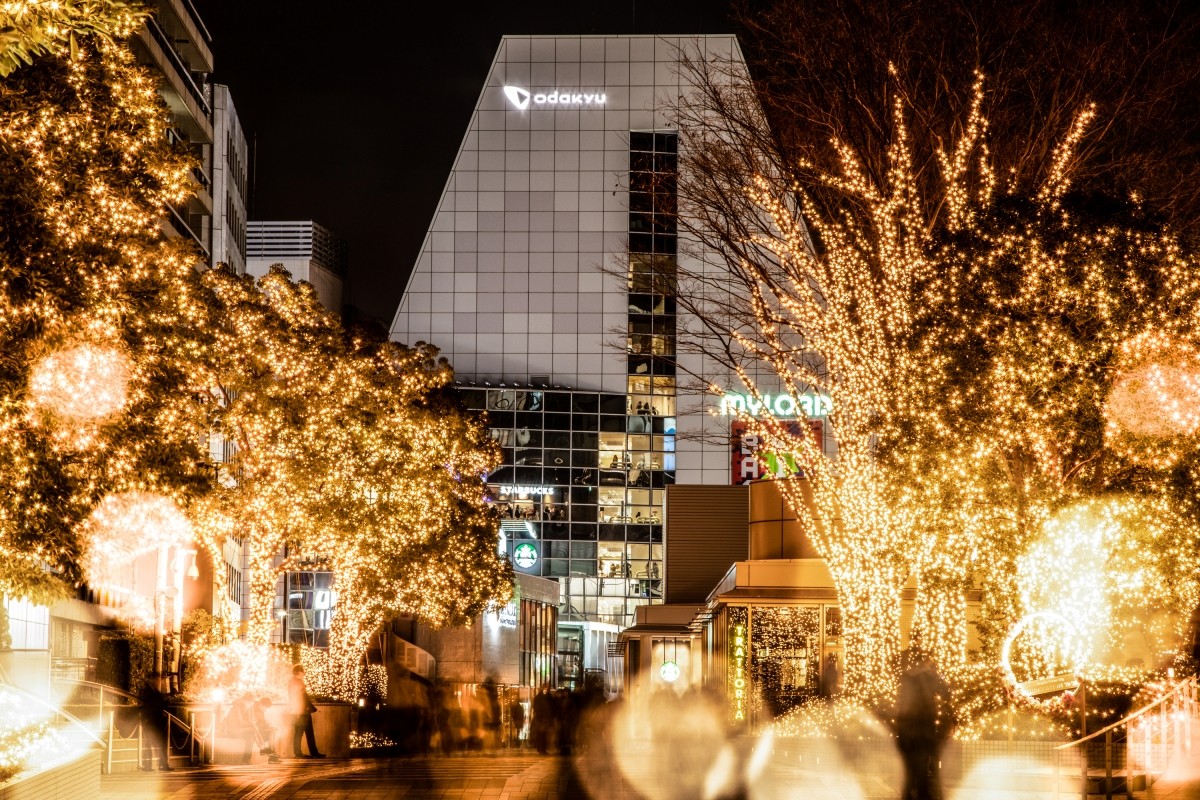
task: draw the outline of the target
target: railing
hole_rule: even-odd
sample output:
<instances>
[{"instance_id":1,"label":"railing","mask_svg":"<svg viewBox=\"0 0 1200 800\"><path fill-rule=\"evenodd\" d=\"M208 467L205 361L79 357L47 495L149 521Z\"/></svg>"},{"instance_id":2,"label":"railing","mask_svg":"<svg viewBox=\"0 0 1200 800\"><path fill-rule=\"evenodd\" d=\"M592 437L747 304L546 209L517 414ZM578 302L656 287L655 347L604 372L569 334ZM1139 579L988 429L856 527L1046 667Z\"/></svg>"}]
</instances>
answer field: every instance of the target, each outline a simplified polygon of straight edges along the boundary
<instances>
[{"instance_id":1,"label":"railing","mask_svg":"<svg viewBox=\"0 0 1200 800\"><path fill-rule=\"evenodd\" d=\"M51 680L58 682L74 680L83 681L91 681L95 674L96 658L79 657L75 658L53 657L51 664Z\"/></svg>"},{"instance_id":2,"label":"railing","mask_svg":"<svg viewBox=\"0 0 1200 800\"><path fill-rule=\"evenodd\" d=\"M98 696L95 703L73 700L67 707L88 712L87 716L93 720L94 729L104 734L96 740L104 746L104 771L111 774L113 765L132 764L136 766L142 762L146 737L142 734L144 722L140 719L129 736L121 736L116 714L123 709L140 712L141 708L137 697L127 692L99 683L77 680L61 680L59 684L97 692ZM206 744L213 727L211 719L204 733L196 734L196 712L189 712L189 723L168 711L166 715L165 746L168 763L171 758L186 758L191 766L202 763L206 756ZM122 743L131 743L136 741L136 745L118 746ZM94 717L90 711L95 708ZM211 743L208 750L211 755Z\"/></svg>"},{"instance_id":3,"label":"railing","mask_svg":"<svg viewBox=\"0 0 1200 800\"><path fill-rule=\"evenodd\" d=\"M196 84L189 66L175 48L174 44L152 16L145 19L146 27L150 35L164 52L174 67L183 84L185 89L196 103L207 119L212 117L212 109L202 90Z\"/></svg>"},{"instance_id":4,"label":"railing","mask_svg":"<svg viewBox=\"0 0 1200 800\"><path fill-rule=\"evenodd\" d=\"M1055 795L1058 795L1058 756L1074 750L1078 754L1082 772L1082 799L1086 800L1089 794L1104 794L1107 800L1113 798L1115 778L1124 771L1123 789L1127 798L1132 798L1136 780L1140 775L1147 789L1165 771L1172 756L1191 749L1191 723L1197 709L1197 683L1194 677L1182 681L1157 701L1098 731L1056 748L1055 774ZM1096 764L1094 777L1098 779L1102 765L1104 778L1101 791L1089 792L1092 766Z\"/></svg>"}]
</instances>

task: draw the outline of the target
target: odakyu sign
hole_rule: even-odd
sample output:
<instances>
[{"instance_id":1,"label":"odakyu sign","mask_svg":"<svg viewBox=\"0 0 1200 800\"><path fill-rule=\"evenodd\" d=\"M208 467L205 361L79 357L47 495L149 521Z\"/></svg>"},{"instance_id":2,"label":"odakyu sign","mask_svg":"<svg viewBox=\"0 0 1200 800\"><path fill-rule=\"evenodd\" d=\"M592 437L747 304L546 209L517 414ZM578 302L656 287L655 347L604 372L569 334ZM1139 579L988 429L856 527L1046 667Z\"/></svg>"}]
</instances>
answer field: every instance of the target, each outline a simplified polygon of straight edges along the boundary
<instances>
[{"instance_id":1,"label":"odakyu sign","mask_svg":"<svg viewBox=\"0 0 1200 800\"><path fill-rule=\"evenodd\" d=\"M790 394L763 394L760 399L748 394L726 393L720 401L719 412L722 416L734 416L740 413L755 417L768 413L778 418L793 418L799 416L799 410L808 418L819 418L827 416L832 410L832 398L822 394L806 394L794 399Z\"/></svg>"},{"instance_id":2,"label":"odakyu sign","mask_svg":"<svg viewBox=\"0 0 1200 800\"><path fill-rule=\"evenodd\" d=\"M606 104L606 94L592 90L568 89L532 90L512 85L505 85L502 92L514 108L524 111L532 107L573 107L602 106Z\"/></svg>"}]
</instances>

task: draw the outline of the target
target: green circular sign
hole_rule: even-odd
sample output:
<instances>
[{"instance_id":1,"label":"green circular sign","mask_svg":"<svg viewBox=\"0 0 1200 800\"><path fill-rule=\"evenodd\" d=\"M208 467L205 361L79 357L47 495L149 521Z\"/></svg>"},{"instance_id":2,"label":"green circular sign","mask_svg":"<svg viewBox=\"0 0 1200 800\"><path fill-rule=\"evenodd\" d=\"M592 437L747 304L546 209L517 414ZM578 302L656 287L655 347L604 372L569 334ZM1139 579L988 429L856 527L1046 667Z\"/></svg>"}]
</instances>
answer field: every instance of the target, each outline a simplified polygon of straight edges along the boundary
<instances>
[{"instance_id":1,"label":"green circular sign","mask_svg":"<svg viewBox=\"0 0 1200 800\"><path fill-rule=\"evenodd\" d=\"M537 547L533 544L528 542L524 542L517 545L514 550L513 560L517 566L523 569L529 569L536 565L538 558Z\"/></svg>"},{"instance_id":2,"label":"green circular sign","mask_svg":"<svg viewBox=\"0 0 1200 800\"><path fill-rule=\"evenodd\" d=\"M659 671L660 677L668 683L672 683L680 677L681 673L680 667L674 661L667 661L662 664Z\"/></svg>"}]
</instances>

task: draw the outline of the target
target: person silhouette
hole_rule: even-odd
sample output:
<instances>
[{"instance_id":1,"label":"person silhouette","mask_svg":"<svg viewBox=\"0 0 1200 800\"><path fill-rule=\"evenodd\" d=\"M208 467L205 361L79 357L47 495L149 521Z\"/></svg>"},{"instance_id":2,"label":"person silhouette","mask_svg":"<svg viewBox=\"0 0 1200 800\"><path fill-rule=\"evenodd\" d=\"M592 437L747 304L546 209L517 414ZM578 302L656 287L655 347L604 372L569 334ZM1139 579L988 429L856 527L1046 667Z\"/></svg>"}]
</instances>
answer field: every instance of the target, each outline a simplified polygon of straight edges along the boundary
<instances>
[{"instance_id":1,"label":"person silhouette","mask_svg":"<svg viewBox=\"0 0 1200 800\"><path fill-rule=\"evenodd\" d=\"M939 770L941 750L953 727L953 712L949 687L937 671L930 657L918 653L915 664L901 678L897 702L897 743L904 764L905 778L901 800L942 800Z\"/></svg>"}]
</instances>

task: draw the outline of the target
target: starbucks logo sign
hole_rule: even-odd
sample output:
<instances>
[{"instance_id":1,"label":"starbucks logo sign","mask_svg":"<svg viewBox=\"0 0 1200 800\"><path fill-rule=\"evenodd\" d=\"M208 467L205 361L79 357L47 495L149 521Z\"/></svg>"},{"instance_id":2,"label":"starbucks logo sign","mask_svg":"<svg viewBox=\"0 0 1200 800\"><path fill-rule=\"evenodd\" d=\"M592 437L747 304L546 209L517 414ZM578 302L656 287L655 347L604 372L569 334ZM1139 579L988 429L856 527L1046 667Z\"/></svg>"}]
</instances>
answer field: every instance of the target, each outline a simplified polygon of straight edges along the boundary
<instances>
[{"instance_id":1,"label":"starbucks logo sign","mask_svg":"<svg viewBox=\"0 0 1200 800\"><path fill-rule=\"evenodd\" d=\"M524 542L515 546L513 558L515 565L523 569L529 569L536 565L538 558L538 554L536 546L528 542Z\"/></svg>"}]
</instances>

